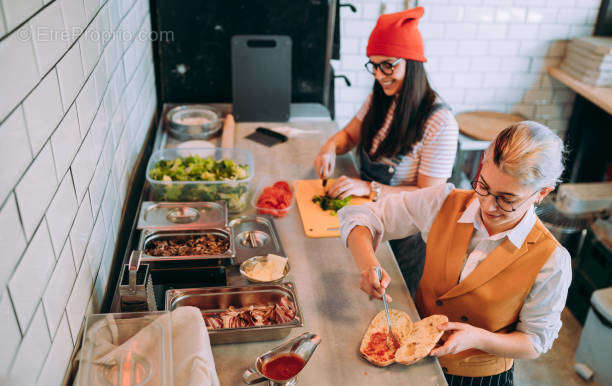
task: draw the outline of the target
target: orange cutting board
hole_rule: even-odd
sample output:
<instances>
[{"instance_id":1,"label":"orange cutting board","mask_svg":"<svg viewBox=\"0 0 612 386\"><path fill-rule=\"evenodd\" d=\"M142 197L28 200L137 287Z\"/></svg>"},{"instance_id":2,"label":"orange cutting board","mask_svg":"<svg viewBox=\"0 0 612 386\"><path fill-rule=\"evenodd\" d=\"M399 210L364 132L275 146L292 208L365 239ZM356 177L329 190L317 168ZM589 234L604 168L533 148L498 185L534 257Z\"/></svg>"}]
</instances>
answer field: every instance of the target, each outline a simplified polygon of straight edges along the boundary
<instances>
[{"instance_id":1,"label":"orange cutting board","mask_svg":"<svg viewBox=\"0 0 612 386\"><path fill-rule=\"evenodd\" d=\"M334 237L339 237L339 221L337 215L333 215L331 211L325 211L321 209L319 205L312 202L312 198L316 195L324 195L324 189L322 186L322 180L319 179L315 180L297 180L293 182L296 200L306 236L313 238ZM353 197L350 201L349 205L357 205L372 201L364 197ZM330 179L327 183L327 187L331 186L335 180Z\"/></svg>"}]
</instances>

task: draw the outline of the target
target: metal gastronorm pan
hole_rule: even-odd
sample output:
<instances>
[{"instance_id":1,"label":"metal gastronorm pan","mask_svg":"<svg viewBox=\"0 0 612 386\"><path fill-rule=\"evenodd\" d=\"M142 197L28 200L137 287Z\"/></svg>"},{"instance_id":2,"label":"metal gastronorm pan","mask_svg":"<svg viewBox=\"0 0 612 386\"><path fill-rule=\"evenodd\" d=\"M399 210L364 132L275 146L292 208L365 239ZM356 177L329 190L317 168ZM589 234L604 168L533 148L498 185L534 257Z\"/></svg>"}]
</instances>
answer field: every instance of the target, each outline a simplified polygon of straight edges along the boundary
<instances>
[{"instance_id":1,"label":"metal gastronorm pan","mask_svg":"<svg viewBox=\"0 0 612 386\"><path fill-rule=\"evenodd\" d=\"M205 260L218 261L218 265L226 266L234 264L235 252L232 231L227 227L222 228L215 228L195 230L163 231L150 231L148 230L142 231L138 249L143 251L141 262L182 261L192 261ZM147 247L153 240L197 236L205 234L212 234L223 237L229 240L229 249L222 253L211 255L198 255L176 256L152 256L145 253Z\"/></svg>"},{"instance_id":2,"label":"metal gastronorm pan","mask_svg":"<svg viewBox=\"0 0 612 386\"><path fill-rule=\"evenodd\" d=\"M166 310L170 311L182 306L194 306L199 308L204 312L222 312L231 306L238 307L243 307L251 305L261 305L280 301L280 296L285 295L294 303L296 310L296 316L291 322L277 325L219 329L210 329L208 333L212 344L236 343L272 340L278 340L287 337L293 328L304 326L294 283L290 282L280 284L227 287L216 287L185 289L173 289L166 291Z\"/></svg>"}]
</instances>

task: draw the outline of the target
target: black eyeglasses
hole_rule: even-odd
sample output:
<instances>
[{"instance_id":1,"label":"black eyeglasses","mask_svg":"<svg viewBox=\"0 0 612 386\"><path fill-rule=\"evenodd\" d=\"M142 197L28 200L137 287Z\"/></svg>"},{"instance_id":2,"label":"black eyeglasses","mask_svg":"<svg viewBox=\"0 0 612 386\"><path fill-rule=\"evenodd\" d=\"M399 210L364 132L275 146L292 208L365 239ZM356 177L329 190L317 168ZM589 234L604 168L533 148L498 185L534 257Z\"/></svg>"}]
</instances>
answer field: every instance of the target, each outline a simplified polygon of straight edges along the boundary
<instances>
[{"instance_id":1,"label":"black eyeglasses","mask_svg":"<svg viewBox=\"0 0 612 386\"><path fill-rule=\"evenodd\" d=\"M401 57L393 62L384 61L380 63L373 63L372 61L368 61L365 65L366 70L373 75L375 74L375 70L378 69L385 75L393 75L394 67L399 64L402 59Z\"/></svg>"},{"instance_id":2,"label":"black eyeglasses","mask_svg":"<svg viewBox=\"0 0 612 386\"><path fill-rule=\"evenodd\" d=\"M539 192L539 190L536 191L520 203L511 202L507 200L504 196L500 196L492 195L489 191L487 187L481 182L476 180L471 182L472 187L477 194L484 197L491 195L494 197L497 205L500 209L506 212L513 212L535 194Z\"/></svg>"}]
</instances>

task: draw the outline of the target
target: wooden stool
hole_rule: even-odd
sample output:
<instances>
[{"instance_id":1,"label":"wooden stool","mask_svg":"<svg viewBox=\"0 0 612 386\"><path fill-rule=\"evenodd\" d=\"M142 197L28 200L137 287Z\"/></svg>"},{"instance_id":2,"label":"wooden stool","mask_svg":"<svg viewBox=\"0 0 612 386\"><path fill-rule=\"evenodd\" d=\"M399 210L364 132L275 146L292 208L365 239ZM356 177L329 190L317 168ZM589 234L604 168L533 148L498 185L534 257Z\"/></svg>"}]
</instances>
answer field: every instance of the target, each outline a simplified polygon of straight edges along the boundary
<instances>
[{"instance_id":1,"label":"wooden stool","mask_svg":"<svg viewBox=\"0 0 612 386\"><path fill-rule=\"evenodd\" d=\"M463 188L469 188L469 182L473 180L477 175L483 151L487 149L491 141L504 129L517 122L525 120L524 116L517 114L509 114L490 111L474 111L457 114L456 119L459 126L459 143L455 165L453 173L453 181L456 186ZM468 157L468 152L477 152L471 154L473 158L470 168L461 172Z\"/></svg>"}]
</instances>

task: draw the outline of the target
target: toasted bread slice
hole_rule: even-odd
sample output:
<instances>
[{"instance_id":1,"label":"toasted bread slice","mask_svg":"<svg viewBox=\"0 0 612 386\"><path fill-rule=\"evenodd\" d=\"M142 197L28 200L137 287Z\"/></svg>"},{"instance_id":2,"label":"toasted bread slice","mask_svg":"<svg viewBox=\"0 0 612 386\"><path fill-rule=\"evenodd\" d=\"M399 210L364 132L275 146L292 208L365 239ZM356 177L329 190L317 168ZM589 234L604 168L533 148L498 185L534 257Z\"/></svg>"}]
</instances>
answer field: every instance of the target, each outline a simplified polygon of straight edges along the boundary
<instances>
[{"instance_id":1,"label":"toasted bread slice","mask_svg":"<svg viewBox=\"0 0 612 386\"><path fill-rule=\"evenodd\" d=\"M448 318L444 315L432 315L413 324L412 334L404 340L403 339L400 348L396 351L394 360L399 363L406 365L410 365L427 356L444 333L437 328L440 324L448 322Z\"/></svg>"},{"instance_id":2,"label":"toasted bread slice","mask_svg":"<svg viewBox=\"0 0 612 386\"><path fill-rule=\"evenodd\" d=\"M388 333L388 327L385 313L383 309L376 315L371 322L362 340L360 347L360 353L370 362L378 366L387 366L391 364L395 361L394 356L394 350L389 349L383 342L382 349L385 355L375 355L369 352L368 347L375 340L379 341L383 338L386 342L386 336ZM390 316L393 332L399 340L400 346L404 341L409 336L412 329L412 323L409 316L405 312L394 309L389 309Z\"/></svg>"}]
</instances>

